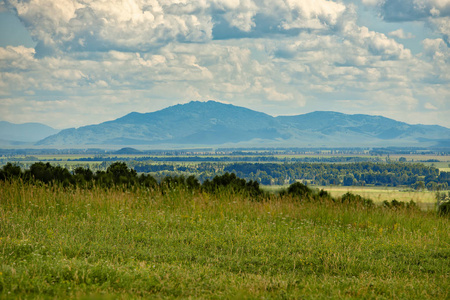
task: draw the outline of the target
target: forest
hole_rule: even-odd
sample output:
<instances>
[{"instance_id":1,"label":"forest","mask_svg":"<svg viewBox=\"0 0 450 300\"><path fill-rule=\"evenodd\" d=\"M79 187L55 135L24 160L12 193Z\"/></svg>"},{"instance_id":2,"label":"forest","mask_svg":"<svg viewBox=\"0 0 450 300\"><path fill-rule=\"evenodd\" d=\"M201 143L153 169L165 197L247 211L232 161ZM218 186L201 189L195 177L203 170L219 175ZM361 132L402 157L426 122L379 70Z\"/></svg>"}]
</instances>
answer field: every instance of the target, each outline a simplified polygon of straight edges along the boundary
<instances>
[{"instance_id":1,"label":"forest","mask_svg":"<svg viewBox=\"0 0 450 300\"><path fill-rule=\"evenodd\" d=\"M176 171L197 174L201 181L211 178L214 174L233 173L242 178L255 181L264 185L280 185L289 184L299 181L314 185L326 186L330 185L359 186L371 185L376 186L407 186L415 189L446 190L450 187L450 172L439 171L439 169L419 163L409 163L393 162L389 163L357 162L344 164L310 163L239 163L223 164L203 163L196 165L183 165L174 167L174 164L158 164L136 163L133 168L138 172L153 172L170 171L163 174L169 174Z\"/></svg>"},{"instance_id":2,"label":"forest","mask_svg":"<svg viewBox=\"0 0 450 300\"><path fill-rule=\"evenodd\" d=\"M449 189L450 183L450 172L442 171L435 167L419 163L389 162L317 163L248 163L244 162L234 163L210 162L193 163L181 162L162 163L134 161L110 162L104 161L98 165L78 164L62 166L47 162L37 162L30 164L26 167L20 163L7 163L0 171L0 177L5 177L16 174L23 178L42 178L42 182L48 182L57 178L60 182L79 184L92 179L105 185L110 186L118 180L127 183L131 181L144 182L149 186L161 181L167 177L177 176L192 177L202 183L208 180L212 180L215 176L230 173L248 181L253 181L263 185L286 185L298 182L310 185L323 186L368 186L407 187L412 189L436 191ZM116 169L121 166L118 177L114 177L112 171ZM133 179L128 178L128 172L133 172ZM125 172L125 168L130 170Z\"/></svg>"}]
</instances>

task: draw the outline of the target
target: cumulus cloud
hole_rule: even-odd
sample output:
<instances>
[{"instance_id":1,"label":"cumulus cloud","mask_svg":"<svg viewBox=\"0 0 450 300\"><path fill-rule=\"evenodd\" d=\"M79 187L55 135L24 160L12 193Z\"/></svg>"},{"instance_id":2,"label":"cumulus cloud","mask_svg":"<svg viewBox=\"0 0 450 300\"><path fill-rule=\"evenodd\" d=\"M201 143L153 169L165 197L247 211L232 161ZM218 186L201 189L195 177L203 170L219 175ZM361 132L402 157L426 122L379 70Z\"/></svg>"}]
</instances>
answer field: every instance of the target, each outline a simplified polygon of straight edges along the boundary
<instances>
[{"instance_id":1,"label":"cumulus cloud","mask_svg":"<svg viewBox=\"0 0 450 300\"><path fill-rule=\"evenodd\" d=\"M450 76L447 70L449 54L445 38L423 40L424 53L416 56L393 38L408 38L412 36L401 29L385 34L359 24L356 7L345 2L326 0L128 0L93 1L87 0L4 0L7 8L15 11L37 43L36 49L21 47L0 47L0 91L2 116L7 112L15 113L28 121L32 112L61 126L79 126L89 123L105 121L131 111L147 112L190 100L216 99L257 109L266 109L267 113L282 114L301 113L303 109L323 109L325 100L327 109L340 110L341 105L376 111L382 107L394 111L423 109L427 102L439 108L449 108L445 104ZM442 33L448 29L448 23L443 22L446 11L445 5L436 0L434 15L428 14ZM387 1L362 0L367 5L377 5L381 10ZM69 112L75 117L67 119Z\"/></svg>"},{"instance_id":2,"label":"cumulus cloud","mask_svg":"<svg viewBox=\"0 0 450 300\"><path fill-rule=\"evenodd\" d=\"M389 33L389 36L396 37L400 39L410 39L416 37L411 33L405 33L402 28L397 30L393 31Z\"/></svg>"},{"instance_id":3,"label":"cumulus cloud","mask_svg":"<svg viewBox=\"0 0 450 300\"><path fill-rule=\"evenodd\" d=\"M437 39L430 39L426 38L422 43L424 48L424 53L428 56L434 59L441 60L439 59L443 59L445 60L449 58L450 50L447 46L444 40L439 38Z\"/></svg>"},{"instance_id":4,"label":"cumulus cloud","mask_svg":"<svg viewBox=\"0 0 450 300\"><path fill-rule=\"evenodd\" d=\"M414 21L430 17L446 17L450 16L450 1L446 0L383 0L378 2L381 9L382 15L385 20L393 22L406 21Z\"/></svg>"},{"instance_id":5,"label":"cumulus cloud","mask_svg":"<svg viewBox=\"0 0 450 300\"><path fill-rule=\"evenodd\" d=\"M448 46L450 46L450 42L449 38L450 34L450 1L446 0L372 0L363 0L364 4L377 6L383 19L389 22L423 21L427 23L429 27L434 29L438 33L442 35Z\"/></svg>"},{"instance_id":6,"label":"cumulus cloud","mask_svg":"<svg viewBox=\"0 0 450 300\"><path fill-rule=\"evenodd\" d=\"M284 29L301 28L319 29L330 26L334 26L342 16L346 8L344 4L330 1L320 0L312 2L313 1L307 1L287 0L285 8L291 13L286 14L286 18L281 25Z\"/></svg>"},{"instance_id":7,"label":"cumulus cloud","mask_svg":"<svg viewBox=\"0 0 450 300\"><path fill-rule=\"evenodd\" d=\"M369 30L366 26L357 26L354 22L349 22L344 28L344 32L348 38L352 40L356 44L358 44L372 52L375 55L379 55L386 59L406 59L411 58L411 53L409 49L405 49L403 45L398 43L394 40L389 38L382 33L377 32Z\"/></svg>"},{"instance_id":8,"label":"cumulus cloud","mask_svg":"<svg viewBox=\"0 0 450 300\"><path fill-rule=\"evenodd\" d=\"M42 56L55 54L59 51L67 52L82 51L104 51L109 50L146 52L171 42L191 42L204 43L214 38L213 31L220 37L220 25L227 31L232 31L229 37L236 37L240 35L259 36L262 32L290 34L296 30L311 29L315 30L328 29L338 24L346 9L344 4L326 0L309 1L285 0L216 0L212 1L196 0L132 0L128 1L116 0L105 1L73 0L50 1L44 0L4 0L8 7L14 10L30 32L31 36L38 44L36 48L37 54Z\"/></svg>"},{"instance_id":9,"label":"cumulus cloud","mask_svg":"<svg viewBox=\"0 0 450 300\"><path fill-rule=\"evenodd\" d=\"M130 51L145 51L171 41L200 42L211 39L212 25L210 15L203 13L207 6L205 1L194 1L194 5L187 1L173 1L141 0L123 1L119 0L103 1L64 0L58 1L33 0L5 0L8 6L13 8L30 32L32 38L38 42L36 49L38 54L47 55L59 51L103 51L111 49Z\"/></svg>"}]
</instances>

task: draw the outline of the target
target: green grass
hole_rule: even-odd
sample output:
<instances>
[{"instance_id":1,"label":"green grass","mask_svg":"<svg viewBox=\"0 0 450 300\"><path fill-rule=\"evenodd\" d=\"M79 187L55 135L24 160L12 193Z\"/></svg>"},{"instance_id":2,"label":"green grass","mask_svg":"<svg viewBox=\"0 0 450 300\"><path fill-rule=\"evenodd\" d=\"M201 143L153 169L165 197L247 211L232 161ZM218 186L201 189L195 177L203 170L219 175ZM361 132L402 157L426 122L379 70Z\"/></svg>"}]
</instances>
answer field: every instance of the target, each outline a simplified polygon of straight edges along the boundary
<instances>
[{"instance_id":1,"label":"green grass","mask_svg":"<svg viewBox=\"0 0 450 300\"><path fill-rule=\"evenodd\" d=\"M128 192L120 190L65 190L61 188L0 182L0 298L78 298L103 296L118 298L177 298L214 299L245 298L250 299L273 298L308 299L326 298L357 299L448 299L450 288L450 252L449 219L440 217L431 211L356 208L327 202L319 203L304 202L287 197L282 199L274 196L266 201L258 202L225 192L217 196L175 190L163 195L155 191L140 189Z\"/></svg>"}]
</instances>

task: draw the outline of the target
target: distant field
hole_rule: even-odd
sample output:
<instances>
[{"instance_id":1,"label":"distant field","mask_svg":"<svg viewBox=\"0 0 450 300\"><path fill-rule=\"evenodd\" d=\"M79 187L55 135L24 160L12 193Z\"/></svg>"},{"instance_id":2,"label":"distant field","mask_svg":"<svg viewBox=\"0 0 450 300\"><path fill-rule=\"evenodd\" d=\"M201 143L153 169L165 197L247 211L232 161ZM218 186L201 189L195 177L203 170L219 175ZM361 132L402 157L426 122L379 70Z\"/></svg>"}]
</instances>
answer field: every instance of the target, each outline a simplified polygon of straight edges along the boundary
<instances>
[{"instance_id":1,"label":"distant field","mask_svg":"<svg viewBox=\"0 0 450 300\"><path fill-rule=\"evenodd\" d=\"M450 162L450 156L448 155L424 155L414 154L408 155L400 154L397 154L393 155L389 155L390 160L397 160L401 157L405 157L407 160L409 162L413 160L416 162L419 161L433 160L437 160L440 162ZM384 154L382 157L386 157Z\"/></svg>"},{"instance_id":2,"label":"distant field","mask_svg":"<svg viewBox=\"0 0 450 300\"><path fill-rule=\"evenodd\" d=\"M255 158L260 156L265 157L272 156L278 159L307 158L320 158L343 157L375 158L377 157L384 161L387 159L387 155L377 156L366 154L333 154L329 153L317 154L312 153L304 154L289 154L277 153L272 155L270 154L264 153L260 155L256 154L240 155L230 155L212 152L211 153L195 154L168 155L154 154L110 154L112 153L104 154L66 154L32 155L26 155L29 157L35 157L40 160L71 160L75 159L99 157L106 158L116 157L119 159L123 158L124 159L150 157L181 158L185 157L188 158L195 156L202 157L212 157L216 158L235 157L242 156ZM401 157L405 157L408 162L417 162L431 160L438 160L438 162L427 162L424 164L429 165L433 164L437 167L441 168L449 168L450 160L450 155L419 155L416 154L412 155L390 155L389 158L392 161L397 161ZM27 156L19 155L14 157L10 157L11 160L24 158Z\"/></svg>"},{"instance_id":3,"label":"distant field","mask_svg":"<svg viewBox=\"0 0 450 300\"><path fill-rule=\"evenodd\" d=\"M334 196L340 196L348 192L350 192L361 195L361 196L370 198L377 202L381 202L385 200L391 200L395 199L399 201L408 201L412 200L416 202L429 203L435 203L435 192L427 191L409 191L411 190L404 191L397 189L382 187L384 188L364 187L348 187L324 186L326 187L319 187L329 192Z\"/></svg>"},{"instance_id":4,"label":"distant field","mask_svg":"<svg viewBox=\"0 0 450 300\"><path fill-rule=\"evenodd\" d=\"M348 192L361 195L361 196L372 199L375 203L380 203L386 200L391 201L394 199L405 202L413 201L417 203L418 205L424 209L433 209L436 201L435 196L436 193L431 191L409 191L411 190L404 191L397 189L384 187L380 188L368 187L369 188L361 187L338 187L334 186L332 187L319 187L329 192L333 197L338 197Z\"/></svg>"},{"instance_id":5,"label":"distant field","mask_svg":"<svg viewBox=\"0 0 450 300\"><path fill-rule=\"evenodd\" d=\"M378 188L374 187L368 187L326 186L312 186L315 188L322 189L328 192L334 197L339 197L348 192L372 199L376 203L380 203L386 200L391 202L394 198L399 201L408 202L412 200L424 209L433 209L436 201L435 196L435 192L429 191L403 191L396 188L392 188L382 187ZM264 190L275 192L283 188L287 188L289 186L281 186L262 186Z\"/></svg>"},{"instance_id":6,"label":"distant field","mask_svg":"<svg viewBox=\"0 0 450 300\"><path fill-rule=\"evenodd\" d=\"M425 165L426 166L430 166L435 167L440 169L443 168L449 168L449 162L419 162Z\"/></svg>"}]
</instances>

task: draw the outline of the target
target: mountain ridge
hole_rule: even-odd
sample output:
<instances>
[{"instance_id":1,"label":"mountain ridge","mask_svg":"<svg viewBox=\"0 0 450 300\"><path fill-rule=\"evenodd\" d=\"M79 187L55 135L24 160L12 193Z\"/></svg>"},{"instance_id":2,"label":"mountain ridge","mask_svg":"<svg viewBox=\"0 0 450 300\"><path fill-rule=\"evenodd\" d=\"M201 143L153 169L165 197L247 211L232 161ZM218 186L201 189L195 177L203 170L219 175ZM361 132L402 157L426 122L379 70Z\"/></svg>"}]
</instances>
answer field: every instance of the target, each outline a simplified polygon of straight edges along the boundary
<instances>
[{"instance_id":1,"label":"mountain ridge","mask_svg":"<svg viewBox=\"0 0 450 300\"><path fill-rule=\"evenodd\" d=\"M320 111L292 116L273 116L246 108L213 101L204 102L193 101L188 103L171 106L158 111L147 113L132 112L119 118L99 124L67 129L39 141L36 145L42 146L105 145L119 145L123 146L138 145L242 145L301 146L396 146L415 146L424 145L431 146L450 139L450 129L437 125L413 125L380 116L357 114L353 115L330 111Z\"/></svg>"},{"instance_id":2,"label":"mountain ridge","mask_svg":"<svg viewBox=\"0 0 450 300\"><path fill-rule=\"evenodd\" d=\"M5 121L0 121L0 144L7 145L21 145L25 144L34 143L60 131L47 125L41 123L33 122L18 124Z\"/></svg>"}]
</instances>

